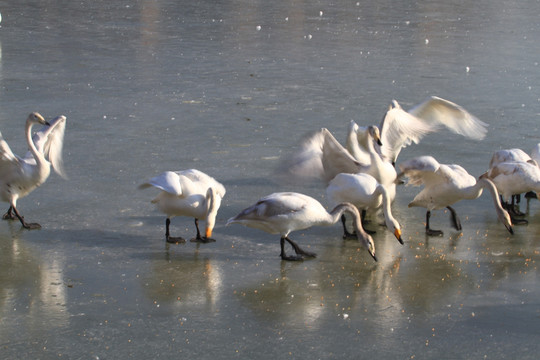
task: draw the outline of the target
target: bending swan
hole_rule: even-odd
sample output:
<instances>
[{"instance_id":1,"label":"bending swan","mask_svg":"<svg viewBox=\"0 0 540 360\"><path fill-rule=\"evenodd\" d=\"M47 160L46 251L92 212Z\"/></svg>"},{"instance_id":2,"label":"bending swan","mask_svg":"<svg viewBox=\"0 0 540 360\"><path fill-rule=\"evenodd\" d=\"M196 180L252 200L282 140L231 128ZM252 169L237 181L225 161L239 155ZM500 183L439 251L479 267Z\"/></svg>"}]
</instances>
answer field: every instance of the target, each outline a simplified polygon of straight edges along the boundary
<instances>
[{"instance_id":1,"label":"bending swan","mask_svg":"<svg viewBox=\"0 0 540 360\"><path fill-rule=\"evenodd\" d=\"M440 164L431 156L421 156L402 163L399 167L402 173L398 177L405 175L409 178L409 184L417 186L424 185L424 189L418 193L408 207L423 207L427 209L426 216L426 234L431 236L442 235L443 231L431 229L429 223L431 211L446 208L450 211L454 227L458 230L462 229L457 213L450 205L464 199L476 199L481 195L484 188L490 191L498 218L505 226L509 232L513 234L511 219L507 211L502 208L497 193L497 189L491 180L484 178L477 180L462 167L454 164L450 165Z\"/></svg>"},{"instance_id":2,"label":"bending swan","mask_svg":"<svg viewBox=\"0 0 540 360\"><path fill-rule=\"evenodd\" d=\"M344 212L348 212L352 215L357 236L361 243L368 251L376 262L374 240L362 228L360 215L356 207L349 203L343 203L336 206L330 213L314 198L299 193L289 192L272 193L262 198L255 204L247 208L236 216L228 220L227 225L236 223L259 229L271 234L280 234L281 256L282 260L300 260L305 256L315 258L316 254L304 251L288 237L292 231L306 229L313 226L329 226L336 223ZM284 249L285 241L289 242L294 249L297 256L287 256Z\"/></svg>"},{"instance_id":3,"label":"bending swan","mask_svg":"<svg viewBox=\"0 0 540 360\"><path fill-rule=\"evenodd\" d=\"M27 117L25 128L26 138L29 150L25 157L21 158L14 154L7 143L0 134L0 196L2 200L10 204L8 211L4 214L3 219L18 219L24 228L31 229L37 229L42 226L37 223L27 223L17 210L16 205L18 199L24 197L46 181L50 174L51 165L58 174L65 178L62 163L62 150L66 120L66 116L58 116L49 123L38 113L34 112ZM46 125L32 137L32 127L37 124Z\"/></svg>"},{"instance_id":4,"label":"bending swan","mask_svg":"<svg viewBox=\"0 0 540 360\"><path fill-rule=\"evenodd\" d=\"M389 194L385 186L377 182L375 178L368 174L342 174L337 175L330 183L326 190L327 196L331 204L336 204L345 202L349 202L364 212L369 211L375 211L382 206L386 226L394 235L399 242L403 244L401 236L401 228L399 223L393 216L391 210ZM350 236L345 225L345 216L342 217L344 232L344 237Z\"/></svg>"},{"instance_id":5,"label":"bending swan","mask_svg":"<svg viewBox=\"0 0 540 360\"><path fill-rule=\"evenodd\" d=\"M152 201L162 213L167 214L166 223L166 241L170 243L176 243L185 242L185 239L178 237L171 237L169 229L170 223L170 219L175 216L186 216L195 218L195 224L197 232L196 237L190 240L193 242L211 242L216 240L211 238L217 213L226 192L224 186L208 175L196 169L187 170L174 172L170 171L165 172L151 179L146 183L140 185L139 188L142 189L152 186L161 190L157 197ZM198 224L198 219L202 219L206 221L206 227L205 236L201 236Z\"/></svg>"}]
</instances>

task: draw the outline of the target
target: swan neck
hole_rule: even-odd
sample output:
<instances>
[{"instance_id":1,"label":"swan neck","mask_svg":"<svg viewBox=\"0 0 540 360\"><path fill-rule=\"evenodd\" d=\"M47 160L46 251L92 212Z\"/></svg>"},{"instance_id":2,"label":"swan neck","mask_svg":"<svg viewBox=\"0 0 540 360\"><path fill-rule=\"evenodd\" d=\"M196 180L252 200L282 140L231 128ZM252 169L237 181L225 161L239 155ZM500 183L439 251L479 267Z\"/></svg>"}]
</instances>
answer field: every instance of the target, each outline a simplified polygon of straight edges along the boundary
<instances>
[{"instance_id":1,"label":"swan neck","mask_svg":"<svg viewBox=\"0 0 540 360\"><path fill-rule=\"evenodd\" d=\"M382 207L385 218L387 220L393 219L393 217L391 213L391 206L388 192L385 187L379 184L374 192L382 196Z\"/></svg>"},{"instance_id":2,"label":"swan neck","mask_svg":"<svg viewBox=\"0 0 540 360\"><path fill-rule=\"evenodd\" d=\"M360 214L358 210L355 206L350 203L341 203L334 208L330 213L331 219L332 224L336 223L344 212L348 212L352 216L353 220L353 225L358 234L362 234L364 236L368 234L364 230L362 226L361 218Z\"/></svg>"},{"instance_id":3,"label":"swan neck","mask_svg":"<svg viewBox=\"0 0 540 360\"><path fill-rule=\"evenodd\" d=\"M497 189L494 183L489 179L485 178L482 178L477 181L477 186L481 189L485 189L489 191L492 198L494 204L496 208L501 209L502 209Z\"/></svg>"},{"instance_id":4,"label":"swan neck","mask_svg":"<svg viewBox=\"0 0 540 360\"><path fill-rule=\"evenodd\" d=\"M26 138L29 149L36 161L36 163L40 164L44 162L45 160L44 156L37 149L32 139L32 128L34 124L31 122L27 122L26 125L25 130L26 134Z\"/></svg>"}]
</instances>

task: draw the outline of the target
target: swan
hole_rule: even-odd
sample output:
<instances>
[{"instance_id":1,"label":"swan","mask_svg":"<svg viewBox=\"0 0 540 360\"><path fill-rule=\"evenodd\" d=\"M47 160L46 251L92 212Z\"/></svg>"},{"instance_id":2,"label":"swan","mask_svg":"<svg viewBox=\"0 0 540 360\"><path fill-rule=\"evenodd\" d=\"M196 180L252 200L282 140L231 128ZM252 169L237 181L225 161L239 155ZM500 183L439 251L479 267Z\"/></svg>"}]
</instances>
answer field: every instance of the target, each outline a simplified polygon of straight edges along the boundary
<instances>
[{"instance_id":1,"label":"swan","mask_svg":"<svg viewBox=\"0 0 540 360\"><path fill-rule=\"evenodd\" d=\"M303 194L292 192L277 192L262 198L255 204L245 209L236 216L229 219L227 225L236 223L259 229L271 234L281 234L281 260L301 260L305 256L315 258L316 254L304 251L293 241L288 237L292 231L305 229L315 226L329 226L336 223L344 212L350 213L353 217L353 222L357 236L361 243L368 251L376 262L374 240L362 228L360 215L356 207L349 203L342 203L338 205L329 213L318 201L311 197ZM287 256L284 249L285 241L289 242L298 256Z\"/></svg>"},{"instance_id":2,"label":"swan","mask_svg":"<svg viewBox=\"0 0 540 360\"><path fill-rule=\"evenodd\" d=\"M206 174L196 169L190 169L181 171L167 171L151 179L147 182L140 185L138 189L144 189L153 186L161 191L152 202L157 205L158 210L167 215L166 222L166 241L170 243L184 243L185 239L178 237L171 237L169 229L171 220L170 219L175 216L185 216L194 218L197 233L195 238L189 240L192 242L201 242L205 243L215 241L211 238L218 210L221 204L221 200L225 195L226 191L224 186L213 178ZM206 220L206 226L205 236L201 236L198 224L199 219Z\"/></svg>"},{"instance_id":3,"label":"swan","mask_svg":"<svg viewBox=\"0 0 540 360\"><path fill-rule=\"evenodd\" d=\"M443 231L431 229L429 223L431 211L446 208L450 211L453 224L457 230L461 230L461 225L456 212L450 205L464 199L476 199L481 195L484 188L488 190L492 197L498 218L505 226L509 232L513 235L512 222L507 211L502 208L497 193L497 189L491 180L484 177L477 180L462 167L454 164L450 165L440 164L431 156L421 156L407 161L399 165L401 172L398 177L405 176L409 177L409 184L417 186L424 185L424 189L415 196L409 207L423 207L427 209L426 216L426 234L430 236L442 235Z\"/></svg>"},{"instance_id":4,"label":"swan","mask_svg":"<svg viewBox=\"0 0 540 360\"><path fill-rule=\"evenodd\" d=\"M362 164L344 147L338 142L328 129L324 128L307 136L302 142L299 150L292 155L284 164L286 174L296 178L314 177L323 181L326 185L340 173L366 173L371 175L380 183L386 186L389 193L389 198L391 202L395 199L396 187L395 181L397 173L393 165L378 154L374 146L381 143L378 127L372 126L366 135L365 145L367 149L368 162Z\"/></svg>"},{"instance_id":5,"label":"swan","mask_svg":"<svg viewBox=\"0 0 540 360\"><path fill-rule=\"evenodd\" d=\"M540 169L534 159L527 162L519 161L504 162L494 165L485 173L480 178L489 179L494 183L506 204L514 195L534 191L538 197L540 190ZM519 223L526 223L526 220L520 220ZM516 219L512 219L516 222Z\"/></svg>"},{"instance_id":6,"label":"swan","mask_svg":"<svg viewBox=\"0 0 540 360\"><path fill-rule=\"evenodd\" d=\"M399 242L403 244L401 236L401 226L393 216L391 211L389 195L385 186L377 182L371 175L362 173L356 174L346 174L342 173L337 175L330 183L326 190L327 196L331 204L336 204L344 202L350 202L360 210L365 211L371 211L379 209L382 205L386 226L394 235ZM345 217L342 216L345 238L348 234L345 224Z\"/></svg>"},{"instance_id":7,"label":"swan","mask_svg":"<svg viewBox=\"0 0 540 360\"><path fill-rule=\"evenodd\" d=\"M18 219L24 228L31 229L41 228L40 223L27 223L16 208L17 200L27 195L46 181L50 174L51 165L58 174L65 178L62 160L62 151L66 120L66 116L58 116L49 123L38 112L33 112L27 118L25 127L26 139L29 149L28 153L22 158L14 154L0 133L0 196L2 200L9 203L10 207L4 215L2 219ZM39 124L45 126L32 137L32 127Z\"/></svg>"},{"instance_id":8,"label":"swan","mask_svg":"<svg viewBox=\"0 0 540 360\"><path fill-rule=\"evenodd\" d=\"M381 144L377 150L385 160L395 165L401 149L413 143L418 144L423 137L430 133L438 131L441 127L445 127L453 132L475 140L481 140L485 137L487 130L487 124L479 120L458 104L435 96L431 96L406 112L396 100L392 101L379 126ZM347 148L357 160L365 159L369 152L365 144L366 133L370 131L370 127L361 127L351 120L347 137Z\"/></svg>"},{"instance_id":9,"label":"swan","mask_svg":"<svg viewBox=\"0 0 540 360\"><path fill-rule=\"evenodd\" d=\"M496 151L492 156L489 165L490 169L501 163L508 162L526 162L531 161L531 157L527 153L522 150L518 148L514 148L510 149L505 149ZM512 215L517 216L524 216L524 213L520 212L517 204L520 202L521 195L520 193L511 195L511 203L508 202L508 200L502 199L503 207L507 209ZM525 194L530 197L534 195L529 194ZM514 222L519 221L513 218ZM533 153L534 155L534 148Z\"/></svg>"}]
</instances>

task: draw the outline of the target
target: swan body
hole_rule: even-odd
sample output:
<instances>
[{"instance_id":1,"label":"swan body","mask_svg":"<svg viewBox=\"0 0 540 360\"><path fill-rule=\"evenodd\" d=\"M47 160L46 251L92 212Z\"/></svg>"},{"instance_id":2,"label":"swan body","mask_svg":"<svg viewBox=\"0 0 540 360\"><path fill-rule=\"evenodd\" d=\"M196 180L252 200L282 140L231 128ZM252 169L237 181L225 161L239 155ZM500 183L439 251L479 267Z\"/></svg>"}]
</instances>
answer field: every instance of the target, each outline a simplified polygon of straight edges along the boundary
<instances>
[{"instance_id":1,"label":"swan body","mask_svg":"<svg viewBox=\"0 0 540 360\"><path fill-rule=\"evenodd\" d=\"M172 243L186 242L182 237L171 237L169 229L171 218L177 216L185 216L194 218L197 234L191 241L195 242L208 242L215 241L211 238L218 210L221 204L221 200L225 195L226 191L224 186L213 178L206 174L195 169L174 172L167 171L151 179L147 182L140 185L140 189L152 187L162 190L152 202L157 206L158 210L167 215L166 222L166 241ZM206 221L206 226L205 235L201 236L198 225L198 219Z\"/></svg>"},{"instance_id":2,"label":"swan body","mask_svg":"<svg viewBox=\"0 0 540 360\"><path fill-rule=\"evenodd\" d=\"M262 198L255 204L245 209L236 216L229 219L227 225L236 223L262 230L271 234L281 234L281 259L286 260L298 260L305 256L315 257L316 255L303 250L289 238L289 234L293 231L305 229L315 226L329 226L336 223L344 212L349 212L353 217L356 233L361 243L376 261L373 238L362 229L360 214L356 208L351 203L343 203L336 206L330 213L315 199L303 194L292 192L281 192L271 194ZM290 242L298 256L294 257L287 256L284 250L284 241Z\"/></svg>"},{"instance_id":3,"label":"swan body","mask_svg":"<svg viewBox=\"0 0 540 360\"><path fill-rule=\"evenodd\" d=\"M17 200L27 195L46 181L50 174L51 165L58 174L65 178L62 160L62 150L66 120L66 116L58 116L49 123L38 113L34 112L27 117L25 128L26 138L29 150L24 158L15 155L0 134L0 198L11 205L4 215L3 219L18 219L25 228L31 229L40 228L38 223L27 223L17 210ZM32 129L34 125L43 125L45 126L32 137Z\"/></svg>"},{"instance_id":4,"label":"swan body","mask_svg":"<svg viewBox=\"0 0 540 360\"><path fill-rule=\"evenodd\" d=\"M497 151L493 154L489 164L489 169L501 163L506 162L526 162L531 160L531 156L522 150L517 148L507 149Z\"/></svg>"},{"instance_id":5,"label":"swan body","mask_svg":"<svg viewBox=\"0 0 540 360\"><path fill-rule=\"evenodd\" d=\"M517 161L503 162L493 166L484 174L481 177L489 179L494 183L498 191L507 203L513 195L524 193L531 191L538 193L540 193L540 169L537 165L536 162L531 160L530 162Z\"/></svg>"},{"instance_id":6,"label":"swan body","mask_svg":"<svg viewBox=\"0 0 540 360\"><path fill-rule=\"evenodd\" d=\"M505 226L509 232L513 233L511 220L507 211L502 208L498 197L496 188L491 180L484 178L477 180L472 176L462 167L454 164L450 165L440 164L431 156L421 156L402 163L399 167L402 173L398 176L406 175L409 179L409 184L417 186L424 185L423 190L415 196L409 207L423 207L427 209L426 218L426 233L429 235L442 235L441 231L430 229L429 222L431 211L441 209L446 207L450 210L455 228L461 231L461 225L455 211L450 205L465 199L476 199L481 195L483 189L487 189L492 197L497 215L499 219Z\"/></svg>"},{"instance_id":7,"label":"swan body","mask_svg":"<svg viewBox=\"0 0 540 360\"><path fill-rule=\"evenodd\" d=\"M375 211L382 207L384 215L386 227L391 231L399 242L403 244L401 236L401 226L393 216L391 211L389 194L385 186L377 182L375 178L368 174L358 173L360 174L346 174L342 173L337 175L329 184L326 190L327 197L332 205L344 202L350 202L360 210L367 211Z\"/></svg>"}]
</instances>

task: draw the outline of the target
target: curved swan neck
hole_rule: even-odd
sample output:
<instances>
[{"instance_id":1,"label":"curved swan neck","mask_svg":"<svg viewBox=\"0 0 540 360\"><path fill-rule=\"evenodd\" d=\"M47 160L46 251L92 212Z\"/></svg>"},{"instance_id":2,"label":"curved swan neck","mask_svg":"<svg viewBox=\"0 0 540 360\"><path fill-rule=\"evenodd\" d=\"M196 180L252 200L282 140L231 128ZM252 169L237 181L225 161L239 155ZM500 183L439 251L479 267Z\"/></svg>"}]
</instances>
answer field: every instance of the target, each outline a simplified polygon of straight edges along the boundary
<instances>
[{"instance_id":1,"label":"curved swan neck","mask_svg":"<svg viewBox=\"0 0 540 360\"><path fill-rule=\"evenodd\" d=\"M389 195L387 189L383 186L379 184L376 188L375 193L376 194L378 194L382 196L382 207L385 218L386 221L393 220L394 220L391 210Z\"/></svg>"},{"instance_id":2,"label":"curved swan neck","mask_svg":"<svg viewBox=\"0 0 540 360\"><path fill-rule=\"evenodd\" d=\"M367 235L362 226L361 218L360 214L358 210L355 206L350 203L341 203L334 208L329 214L331 218L332 223L336 223L340 218L343 213L346 212L350 213L353 218L353 224L355 229L358 233L363 235Z\"/></svg>"},{"instance_id":3,"label":"curved swan neck","mask_svg":"<svg viewBox=\"0 0 540 360\"><path fill-rule=\"evenodd\" d=\"M497 189L494 183L489 179L485 178L482 178L478 180L476 185L481 189L487 189L490 193L495 207L502 210L502 207L499 198Z\"/></svg>"},{"instance_id":4,"label":"curved swan neck","mask_svg":"<svg viewBox=\"0 0 540 360\"><path fill-rule=\"evenodd\" d=\"M206 216L206 231L205 236L209 239L211 237L213 229L215 225L215 219L217 215L217 212L220 206L221 198L217 195L215 190L211 187L207 189L206 198L206 205L207 209Z\"/></svg>"},{"instance_id":5,"label":"curved swan neck","mask_svg":"<svg viewBox=\"0 0 540 360\"><path fill-rule=\"evenodd\" d=\"M29 149L35 159L37 164L41 164L46 161L42 153L39 152L36 147L32 139L32 128L34 124L33 122L27 121L25 126L26 138Z\"/></svg>"}]
</instances>

